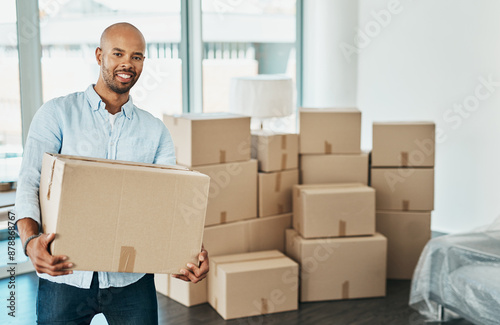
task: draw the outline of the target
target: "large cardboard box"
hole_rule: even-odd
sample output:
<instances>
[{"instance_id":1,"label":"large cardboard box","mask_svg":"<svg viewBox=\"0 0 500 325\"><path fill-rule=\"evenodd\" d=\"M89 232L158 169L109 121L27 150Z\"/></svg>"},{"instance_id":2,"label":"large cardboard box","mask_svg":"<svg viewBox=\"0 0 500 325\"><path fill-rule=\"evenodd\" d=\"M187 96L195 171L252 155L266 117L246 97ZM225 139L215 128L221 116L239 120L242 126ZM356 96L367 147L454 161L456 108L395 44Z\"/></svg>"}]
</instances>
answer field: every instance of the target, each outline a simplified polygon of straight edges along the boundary
<instances>
[{"instance_id":1,"label":"large cardboard box","mask_svg":"<svg viewBox=\"0 0 500 325\"><path fill-rule=\"evenodd\" d=\"M315 184L338 183L348 183L353 182L368 185L369 161L369 156L366 152L361 154L335 155L300 155L300 162L301 184Z\"/></svg>"},{"instance_id":2,"label":"large cardboard box","mask_svg":"<svg viewBox=\"0 0 500 325\"><path fill-rule=\"evenodd\" d=\"M188 262L197 263L197 258L201 249L203 230L209 187L209 177L200 173L173 166L166 166L51 154L44 154L39 191L43 231L47 233L57 233L56 237L51 246L52 255L67 255L74 264L74 270L146 273L178 273Z\"/></svg>"},{"instance_id":3,"label":"large cardboard box","mask_svg":"<svg viewBox=\"0 0 500 325\"><path fill-rule=\"evenodd\" d=\"M301 236L305 238L338 237L366 235L373 235L375 232L375 189L361 184L323 184L321 185L295 185L293 191L293 221L294 229L298 231Z\"/></svg>"},{"instance_id":4,"label":"large cardboard box","mask_svg":"<svg viewBox=\"0 0 500 325\"><path fill-rule=\"evenodd\" d=\"M212 257L210 263L208 290L209 303L225 320L243 317L262 315L298 309L298 264L276 250L250 253Z\"/></svg>"},{"instance_id":5,"label":"large cardboard box","mask_svg":"<svg viewBox=\"0 0 500 325\"><path fill-rule=\"evenodd\" d=\"M299 152L302 154L356 154L360 153L361 126L361 112L354 108L327 108L321 109L305 108L301 108L299 121L300 123L300 141Z\"/></svg>"},{"instance_id":6,"label":"large cardboard box","mask_svg":"<svg viewBox=\"0 0 500 325\"><path fill-rule=\"evenodd\" d=\"M209 113L199 114L193 113L172 116L168 115L164 115L164 122L169 130L174 141L177 161L178 164L189 166L196 166L249 160L251 153L250 117L247 117L229 113Z\"/></svg>"},{"instance_id":7,"label":"large cardboard box","mask_svg":"<svg viewBox=\"0 0 500 325\"><path fill-rule=\"evenodd\" d=\"M391 211L377 211L376 216L376 230L387 238L388 244L387 278L392 279L412 279L413 274L421 253L426 244L431 238L431 212L413 212Z\"/></svg>"},{"instance_id":8,"label":"large cardboard box","mask_svg":"<svg viewBox=\"0 0 500 325\"><path fill-rule=\"evenodd\" d=\"M319 239L303 239L294 229L288 229L286 233L287 247L286 254L300 264L301 279L300 298L301 302L360 298L385 296L386 290L386 269L387 241L385 237L379 234L373 236Z\"/></svg>"},{"instance_id":9,"label":"large cardboard box","mask_svg":"<svg viewBox=\"0 0 500 325\"><path fill-rule=\"evenodd\" d=\"M201 166L195 167L195 170L207 175L211 178L207 211L205 224L206 226L235 221L253 218L257 217L257 160L250 160L243 162L236 162L221 164Z\"/></svg>"},{"instance_id":10,"label":"large cardboard box","mask_svg":"<svg viewBox=\"0 0 500 325\"><path fill-rule=\"evenodd\" d=\"M265 217L280 214L292 212L292 187L299 183L299 173L298 168L294 170L291 170L267 173L259 173L258 178L258 187L259 191L258 195L259 209L258 217Z\"/></svg>"},{"instance_id":11,"label":"large cardboard box","mask_svg":"<svg viewBox=\"0 0 500 325\"><path fill-rule=\"evenodd\" d=\"M381 167L397 167L401 166L408 167L433 167L435 159L435 124L432 122L389 122L385 123L373 123L373 133L372 166Z\"/></svg>"},{"instance_id":12,"label":"large cardboard box","mask_svg":"<svg viewBox=\"0 0 500 325\"><path fill-rule=\"evenodd\" d=\"M376 191L376 210L382 210L419 211L430 211L434 209L434 168L371 168L371 185Z\"/></svg>"},{"instance_id":13,"label":"large cardboard box","mask_svg":"<svg viewBox=\"0 0 500 325\"><path fill-rule=\"evenodd\" d=\"M208 252L210 257L222 255L237 254L248 252L271 250L278 250L285 253L285 230L292 226L292 214L284 214L275 216L206 227L204 231L204 245ZM157 291L186 306L192 306L208 302L207 293L207 278L196 284L172 278L168 275L160 274L155 274L156 287Z\"/></svg>"},{"instance_id":14,"label":"large cardboard box","mask_svg":"<svg viewBox=\"0 0 500 325\"><path fill-rule=\"evenodd\" d=\"M252 146L251 150L252 158L257 159L259 164L259 171L270 172L298 168L298 134L292 134L278 133L262 130L257 131L252 131Z\"/></svg>"}]
</instances>

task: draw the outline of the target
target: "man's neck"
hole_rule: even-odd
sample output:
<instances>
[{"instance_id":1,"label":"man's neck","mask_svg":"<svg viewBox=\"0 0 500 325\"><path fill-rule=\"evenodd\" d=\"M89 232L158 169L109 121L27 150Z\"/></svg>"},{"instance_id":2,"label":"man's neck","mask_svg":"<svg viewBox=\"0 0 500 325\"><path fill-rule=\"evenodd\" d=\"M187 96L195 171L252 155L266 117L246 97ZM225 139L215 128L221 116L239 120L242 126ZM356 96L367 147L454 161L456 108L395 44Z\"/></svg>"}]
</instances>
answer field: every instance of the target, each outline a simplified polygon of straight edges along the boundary
<instances>
[{"instance_id":1,"label":"man's neck","mask_svg":"<svg viewBox=\"0 0 500 325\"><path fill-rule=\"evenodd\" d=\"M104 85L99 80L94 87L94 89L99 96L100 96L102 100L106 105L106 110L111 114L115 114L121 111L121 107L128 101L129 92L123 94L119 94L113 91Z\"/></svg>"}]
</instances>

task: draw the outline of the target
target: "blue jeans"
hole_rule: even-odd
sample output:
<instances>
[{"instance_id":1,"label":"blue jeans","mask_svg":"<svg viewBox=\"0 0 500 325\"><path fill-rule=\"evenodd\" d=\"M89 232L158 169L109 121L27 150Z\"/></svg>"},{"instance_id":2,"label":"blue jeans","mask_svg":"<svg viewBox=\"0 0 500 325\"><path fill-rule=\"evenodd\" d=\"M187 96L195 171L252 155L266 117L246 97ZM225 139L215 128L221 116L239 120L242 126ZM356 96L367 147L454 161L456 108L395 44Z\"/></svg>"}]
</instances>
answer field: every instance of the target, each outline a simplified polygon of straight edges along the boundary
<instances>
[{"instance_id":1,"label":"blue jeans","mask_svg":"<svg viewBox=\"0 0 500 325\"><path fill-rule=\"evenodd\" d=\"M89 324L94 316L99 313L103 313L109 324L132 325L158 325L158 318L157 301L153 274L147 274L138 281L125 287L112 287L105 289L99 289L97 272L94 272L90 289L84 289L64 284L53 283L40 277L37 300L37 324L42 325L72 325Z\"/></svg>"}]
</instances>

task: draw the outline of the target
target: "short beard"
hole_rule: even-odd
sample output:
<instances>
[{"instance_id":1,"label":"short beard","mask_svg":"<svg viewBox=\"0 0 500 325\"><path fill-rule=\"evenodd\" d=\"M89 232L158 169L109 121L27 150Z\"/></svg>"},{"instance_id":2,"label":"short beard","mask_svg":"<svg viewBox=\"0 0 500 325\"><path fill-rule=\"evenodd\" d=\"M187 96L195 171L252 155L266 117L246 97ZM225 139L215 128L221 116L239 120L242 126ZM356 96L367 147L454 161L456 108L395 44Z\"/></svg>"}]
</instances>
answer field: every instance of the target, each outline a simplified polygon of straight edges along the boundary
<instances>
[{"instance_id":1,"label":"short beard","mask_svg":"<svg viewBox=\"0 0 500 325\"><path fill-rule=\"evenodd\" d=\"M113 91L116 93L120 94L124 94L128 92L132 87L134 84L135 83L131 83L130 87L124 88L118 88L115 84L109 83L107 83L108 87Z\"/></svg>"},{"instance_id":2,"label":"short beard","mask_svg":"<svg viewBox=\"0 0 500 325\"><path fill-rule=\"evenodd\" d=\"M124 94L130 91L130 90L135 84L137 80L137 79L132 81L129 85L124 88L122 88L118 87L117 83L114 79L114 73L110 75L108 72L109 71L106 67L103 61L102 67L102 71L101 72L106 85L114 92L118 94Z\"/></svg>"}]
</instances>

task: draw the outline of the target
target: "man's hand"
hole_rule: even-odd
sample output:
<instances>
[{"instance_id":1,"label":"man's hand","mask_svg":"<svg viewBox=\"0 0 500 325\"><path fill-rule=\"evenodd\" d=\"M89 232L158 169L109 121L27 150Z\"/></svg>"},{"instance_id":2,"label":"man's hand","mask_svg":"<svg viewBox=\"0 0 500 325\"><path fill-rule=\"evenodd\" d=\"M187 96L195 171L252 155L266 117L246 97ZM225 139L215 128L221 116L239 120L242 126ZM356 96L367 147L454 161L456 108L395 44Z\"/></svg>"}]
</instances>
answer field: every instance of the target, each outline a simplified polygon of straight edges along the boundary
<instances>
[{"instance_id":1,"label":"man's hand","mask_svg":"<svg viewBox=\"0 0 500 325\"><path fill-rule=\"evenodd\" d=\"M42 234L42 235L31 240L26 247L27 256L28 255L37 272L42 273L46 273L53 276L70 274L73 273L70 269L74 264L65 262L69 258L66 256L53 256L49 253L48 248L50 243L55 238L55 234ZM32 219L28 218L25 218L17 221L17 225L23 245L29 237L38 233L39 227L38 223Z\"/></svg>"},{"instance_id":2,"label":"man's hand","mask_svg":"<svg viewBox=\"0 0 500 325\"><path fill-rule=\"evenodd\" d=\"M186 281L196 283L202 280L206 277L209 270L209 264L208 253L202 246L202 250L198 256L199 261L201 263L199 267L191 263L187 263L187 269L181 269L180 271L181 275L174 274L173 277Z\"/></svg>"},{"instance_id":3,"label":"man's hand","mask_svg":"<svg viewBox=\"0 0 500 325\"><path fill-rule=\"evenodd\" d=\"M37 272L42 273L46 273L53 276L72 274L73 270L67 270L72 267L73 263L64 263L69 258L63 255L53 256L48 252L48 247L55 237L55 234L42 234L41 236L33 239L29 242L26 250Z\"/></svg>"}]
</instances>

